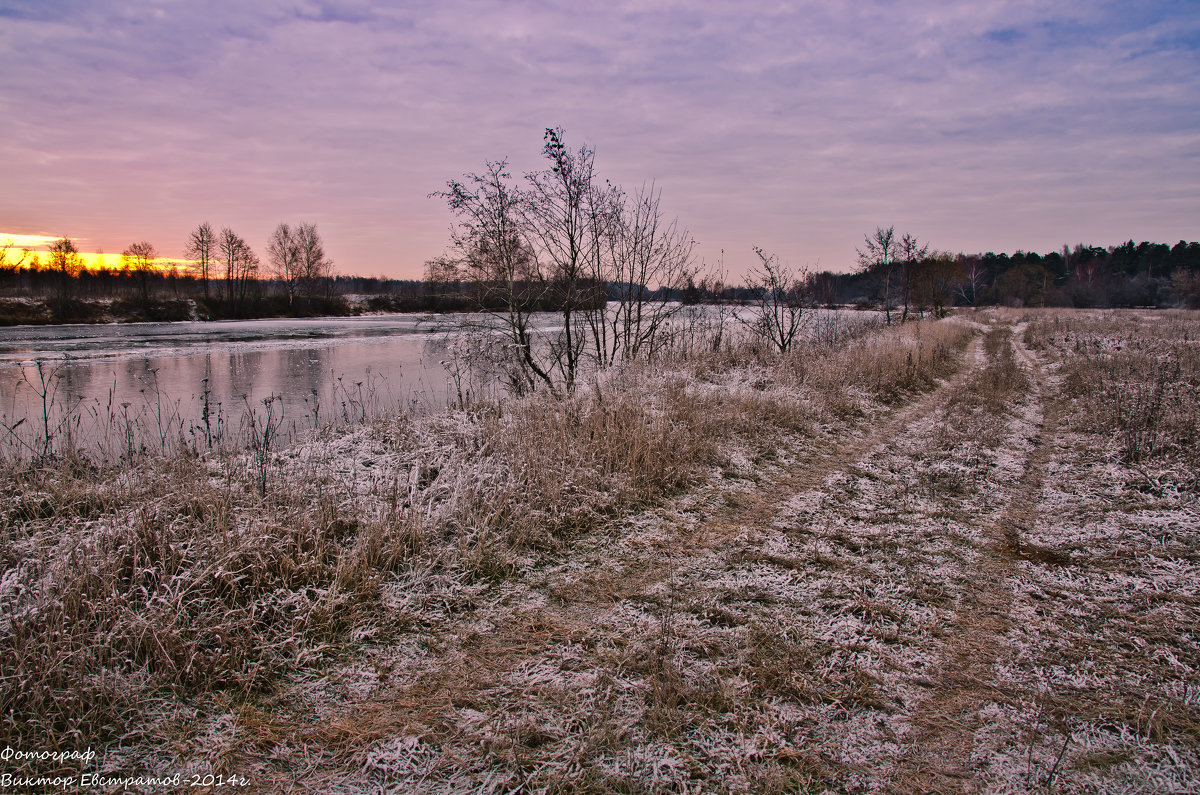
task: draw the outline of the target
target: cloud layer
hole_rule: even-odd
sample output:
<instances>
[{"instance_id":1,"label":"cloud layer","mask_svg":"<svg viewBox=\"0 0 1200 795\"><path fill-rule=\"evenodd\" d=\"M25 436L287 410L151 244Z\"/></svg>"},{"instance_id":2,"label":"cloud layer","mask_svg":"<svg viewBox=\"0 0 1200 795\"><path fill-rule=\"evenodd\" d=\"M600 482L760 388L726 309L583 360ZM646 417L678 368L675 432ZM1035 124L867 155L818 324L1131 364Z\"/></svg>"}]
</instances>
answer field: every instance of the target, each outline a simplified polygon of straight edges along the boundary
<instances>
[{"instance_id":1,"label":"cloud layer","mask_svg":"<svg viewBox=\"0 0 1200 795\"><path fill-rule=\"evenodd\" d=\"M414 277L444 247L450 215L429 193L489 160L508 156L517 172L537 167L543 127L562 125L571 144L590 143L603 175L630 188L652 179L711 261L721 256L735 273L757 244L796 265L849 268L864 232L893 223L946 250L980 251L1200 237L1200 8L1193 2L982 2L612 3L583 9L555 1L383 3L353 0L229 2L73 0L0 1L0 231L73 235L110 252L147 238L168 254L179 254L189 230L202 221L231 226L260 248L277 221L316 221L341 271Z\"/></svg>"}]
</instances>

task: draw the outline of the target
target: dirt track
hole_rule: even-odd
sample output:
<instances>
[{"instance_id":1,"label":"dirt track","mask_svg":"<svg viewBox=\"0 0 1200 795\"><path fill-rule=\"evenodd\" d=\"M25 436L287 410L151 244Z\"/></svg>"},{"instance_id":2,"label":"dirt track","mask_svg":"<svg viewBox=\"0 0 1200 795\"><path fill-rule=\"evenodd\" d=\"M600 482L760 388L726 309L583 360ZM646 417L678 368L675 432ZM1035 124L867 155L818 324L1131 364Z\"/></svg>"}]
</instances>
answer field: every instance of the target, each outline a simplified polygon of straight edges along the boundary
<instances>
[{"instance_id":1,"label":"dirt track","mask_svg":"<svg viewBox=\"0 0 1200 795\"><path fill-rule=\"evenodd\" d=\"M398 644L373 646L334 676L299 687L289 698L322 701L335 691L348 705L287 726L265 722L245 739L264 753L229 761L257 766L276 789L383 787L403 791L529 790L636 791L875 791L918 792L1033 791L1062 782L1068 767L1093 758L1069 725L1073 696L1044 675L1047 659L1031 664L1029 651L1049 636L1028 614L1035 606L1048 625L1071 621L1054 604L1038 605L1027 584L1070 559L1055 534L1064 522L1043 504L1048 471L1062 469L1060 378L1023 343L1024 327L995 321L972 343L959 374L930 393L889 413L807 435L769 459L735 461L703 487L576 543L556 562L521 580L492 587L427 577L417 602L395 589L392 604L410 630ZM1195 781L1195 745L1180 747L1165 733L1147 746L1114 752L1101 776L1168 757L1183 759L1179 782ZM1094 709L1077 720L1075 733L1104 730ZM1185 694L1175 709L1196 715Z\"/></svg>"}]
</instances>

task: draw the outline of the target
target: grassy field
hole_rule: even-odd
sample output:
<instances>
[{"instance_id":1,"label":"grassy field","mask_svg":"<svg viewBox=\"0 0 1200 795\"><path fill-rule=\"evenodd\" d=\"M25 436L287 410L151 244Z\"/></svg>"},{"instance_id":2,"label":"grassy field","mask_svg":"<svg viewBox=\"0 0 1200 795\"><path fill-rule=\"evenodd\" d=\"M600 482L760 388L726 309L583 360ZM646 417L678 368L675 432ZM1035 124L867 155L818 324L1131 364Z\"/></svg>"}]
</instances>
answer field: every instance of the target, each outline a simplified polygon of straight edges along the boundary
<instances>
[{"instance_id":1,"label":"grassy field","mask_svg":"<svg viewBox=\"0 0 1200 795\"><path fill-rule=\"evenodd\" d=\"M997 310L889 327L869 323L809 329L812 341L781 358L744 339L678 345L665 360L604 372L565 400L543 395L318 432L283 448L179 450L105 465L70 453L4 459L0 569L0 745L26 751L95 749L95 761L9 758L0 771L19 776L244 775L250 792L1196 792L1200 775L1200 314L1177 312Z\"/></svg>"}]
</instances>

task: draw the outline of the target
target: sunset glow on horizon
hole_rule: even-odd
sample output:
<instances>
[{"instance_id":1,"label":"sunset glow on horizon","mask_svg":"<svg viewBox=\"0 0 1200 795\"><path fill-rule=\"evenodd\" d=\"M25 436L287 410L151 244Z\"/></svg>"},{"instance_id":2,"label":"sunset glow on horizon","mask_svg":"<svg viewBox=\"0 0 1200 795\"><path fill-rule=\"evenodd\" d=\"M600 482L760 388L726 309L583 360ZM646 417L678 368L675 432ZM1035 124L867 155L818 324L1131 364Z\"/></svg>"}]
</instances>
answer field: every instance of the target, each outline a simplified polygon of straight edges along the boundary
<instances>
[{"instance_id":1,"label":"sunset glow on horizon","mask_svg":"<svg viewBox=\"0 0 1200 795\"><path fill-rule=\"evenodd\" d=\"M541 167L543 129L563 126L569 147L594 146L598 175L630 190L654 183L665 209L696 237L698 256L739 278L759 246L793 265L841 271L854 269L864 234L891 224L942 251L1058 251L1065 244L1116 245L1130 239L1169 243L1200 235L1200 4L1167 0L1130 4L1084 0L1042 5L1021 0L830 3L576 4L515 2L375 4L352 0L126 4L108 0L17 0L0 5L0 101L24 111L0 117L0 157L6 165L0 224L13 240L44 238L46 230L69 229L110 267L131 241L150 240L167 260L179 261L191 230L204 221L236 231L261 255L277 223L315 222L340 273L420 279L425 262L445 252L453 217L435 194L451 180L507 157L514 177Z\"/></svg>"},{"instance_id":2,"label":"sunset glow on horizon","mask_svg":"<svg viewBox=\"0 0 1200 795\"><path fill-rule=\"evenodd\" d=\"M7 248L6 257L10 266L15 262L21 262L22 267L31 267L32 258L36 257L38 266L44 268L49 267L50 247L64 236L52 236L40 234L23 234L0 231L0 249ZM122 253L80 250L75 253L79 262L83 267L93 271L103 268L116 273L127 268ZM151 260L151 265L157 270L168 273L173 267L182 273L188 271L195 263L190 260L175 258L159 257ZM81 241L65 236L78 246Z\"/></svg>"}]
</instances>

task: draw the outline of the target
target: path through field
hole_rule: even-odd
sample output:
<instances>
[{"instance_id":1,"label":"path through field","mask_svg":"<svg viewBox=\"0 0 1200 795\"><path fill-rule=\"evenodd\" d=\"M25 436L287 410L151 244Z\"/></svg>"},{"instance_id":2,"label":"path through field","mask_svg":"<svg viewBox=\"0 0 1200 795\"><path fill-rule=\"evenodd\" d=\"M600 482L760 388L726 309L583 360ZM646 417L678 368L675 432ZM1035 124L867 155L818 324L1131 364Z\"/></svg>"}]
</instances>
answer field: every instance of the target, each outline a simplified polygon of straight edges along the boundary
<instances>
[{"instance_id":1,"label":"path through field","mask_svg":"<svg viewBox=\"0 0 1200 795\"><path fill-rule=\"evenodd\" d=\"M1184 791L1197 785L1197 692L1195 638L1178 636L1179 621L1196 618L1198 599L1164 598L1146 609L1174 611L1159 623L1135 616L1089 635L1088 622L1106 610L1120 612L1116 582L1094 599L1095 576L1081 562L1092 551L1070 548L1105 492L1103 468L1089 469L1074 458L1096 454L1062 429L1062 378L1046 352L1036 354L1024 341L1027 326L996 318L981 326L956 377L894 410L800 436L770 456L732 461L703 486L576 542L554 562L520 579L482 585L417 570L384 594L395 625L386 642L368 640L337 674L296 684L286 698L310 706L288 721L247 715L230 767L259 770L257 781L280 790L484 791L763 792L1026 792L1053 786L1118 792L1141 771L1154 770L1155 791ZM1111 629L1144 654L1162 652L1154 713L1130 714L1129 659L1113 660L1102 635ZM1175 548L1143 558L1148 568L1181 558ZM1113 532L1108 555L1137 555ZM1195 521L1195 505L1176 509L1175 522Z\"/></svg>"}]
</instances>

